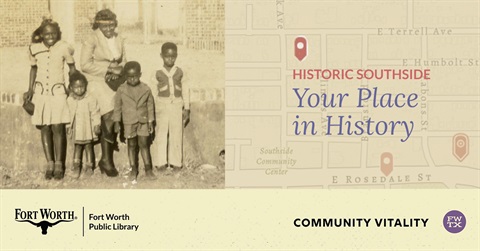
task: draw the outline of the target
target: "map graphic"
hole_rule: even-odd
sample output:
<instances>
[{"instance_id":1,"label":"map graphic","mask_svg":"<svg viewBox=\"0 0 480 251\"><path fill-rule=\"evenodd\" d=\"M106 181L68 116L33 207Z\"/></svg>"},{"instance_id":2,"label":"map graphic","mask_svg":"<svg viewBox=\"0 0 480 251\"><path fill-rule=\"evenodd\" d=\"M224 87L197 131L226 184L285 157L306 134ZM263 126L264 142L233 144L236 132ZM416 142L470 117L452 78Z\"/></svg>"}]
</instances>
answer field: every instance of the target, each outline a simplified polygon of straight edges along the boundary
<instances>
[{"instance_id":1,"label":"map graphic","mask_svg":"<svg viewBox=\"0 0 480 251\"><path fill-rule=\"evenodd\" d=\"M226 113L226 188L233 188L420 188L480 188L480 40L479 1L419 1L415 0L389 1L287 1L283 0L257 1L226 0L226 52L226 87L225 91ZM367 79L356 80L294 79L293 71L303 69L397 69L417 69L430 71L430 79L385 80ZM347 118L351 121L406 121L414 124L410 137L404 142L407 134L400 129L393 134L374 135L327 135L327 116ZM374 89L378 88L378 96L388 93L395 95L399 93L419 95L415 108L375 108L371 100L361 102L362 107L358 107L358 88ZM293 88L320 94L350 93L350 97L344 100L342 107L298 107L299 100ZM316 134L312 133L313 122L304 134L296 135L294 128L302 122L314 121ZM298 48L298 38L305 39Z\"/></svg>"}]
</instances>

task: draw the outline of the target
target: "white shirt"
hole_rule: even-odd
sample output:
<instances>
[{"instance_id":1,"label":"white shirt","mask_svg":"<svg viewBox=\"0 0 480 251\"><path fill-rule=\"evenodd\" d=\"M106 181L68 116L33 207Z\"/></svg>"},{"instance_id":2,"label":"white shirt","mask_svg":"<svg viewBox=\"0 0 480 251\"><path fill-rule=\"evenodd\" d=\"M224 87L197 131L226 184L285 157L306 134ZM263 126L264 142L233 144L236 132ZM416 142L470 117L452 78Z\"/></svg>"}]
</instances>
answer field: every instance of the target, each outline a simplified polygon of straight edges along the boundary
<instances>
[{"instance_id":1,"label":"white shirt","mask_svg":"<svg viewBox=\"0 0 480 251\"><path fill-rule=\"evenodd\" d=\"M121 54L118 49L116 45L116 37L114 36L111 38L107 38L105 37L107 41L108 46L112 54L114 60L121 58Z\"/></svg>"}]
</instances>

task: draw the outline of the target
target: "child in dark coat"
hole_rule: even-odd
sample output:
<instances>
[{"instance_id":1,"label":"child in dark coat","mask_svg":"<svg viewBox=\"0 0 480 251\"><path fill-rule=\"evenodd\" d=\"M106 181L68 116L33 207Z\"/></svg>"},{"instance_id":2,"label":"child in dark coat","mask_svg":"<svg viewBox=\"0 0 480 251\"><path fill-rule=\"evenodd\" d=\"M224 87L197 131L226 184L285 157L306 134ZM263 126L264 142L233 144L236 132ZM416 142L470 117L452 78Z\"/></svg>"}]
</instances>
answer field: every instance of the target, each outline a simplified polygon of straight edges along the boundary
<instances>
[{"instance_id":1,"label":"child in dark coat","mask_svg":"<svg viewBox=\"0 0 480 251\"><path fill-rule=\"evenodd\" d=\"M138 167L138 151L141 153L145 168L145 175L149 178L155 178L152 169L152 163L150 151L150 136L154 130L153 121L154 123L154 102L151 90L146 84L140 81L141 73L141 67L138 62L133 61L125 63L124 72L126 76L126 82L119 87L114 98L114 107L113 120L115 124L114 128L116 133L120 132L120 121L123 121L125 135L128 145L128 153L131 170L129 177L132 180L136 180L139 172Z\"/></svg>"}]
</instances>

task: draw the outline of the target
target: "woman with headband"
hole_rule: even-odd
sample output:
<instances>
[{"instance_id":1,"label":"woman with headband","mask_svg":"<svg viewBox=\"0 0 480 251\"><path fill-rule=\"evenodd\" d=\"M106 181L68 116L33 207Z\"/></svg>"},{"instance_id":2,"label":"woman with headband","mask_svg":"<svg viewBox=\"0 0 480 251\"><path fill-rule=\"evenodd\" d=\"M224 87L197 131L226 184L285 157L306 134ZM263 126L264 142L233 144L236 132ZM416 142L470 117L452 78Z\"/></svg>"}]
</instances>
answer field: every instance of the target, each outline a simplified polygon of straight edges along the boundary
<instances>
[{"instance_id":1,"label":"woman with headband","mask_svg":"<svg viewBox=\"0 0 480 251\"><path fill-rule=\"evenodd\" d=\"M124 40L115 32L118 22L115 14L108 9L97 11L92 28L94 33L87 37L82 46L80 63L81 69L87 77L90 84L89 91L97 100L100 106L101 120L101 133L100 140L102 152L102 156L99 165L101 172L111 177L117 176L118 172L114 165L113 154L116 144L116 140L117 136L113 129L114 123L112 119L114 104L113 99L116 91L122 81L122 66L127 62L125 52Z\"/></svg>"}]
</instances>

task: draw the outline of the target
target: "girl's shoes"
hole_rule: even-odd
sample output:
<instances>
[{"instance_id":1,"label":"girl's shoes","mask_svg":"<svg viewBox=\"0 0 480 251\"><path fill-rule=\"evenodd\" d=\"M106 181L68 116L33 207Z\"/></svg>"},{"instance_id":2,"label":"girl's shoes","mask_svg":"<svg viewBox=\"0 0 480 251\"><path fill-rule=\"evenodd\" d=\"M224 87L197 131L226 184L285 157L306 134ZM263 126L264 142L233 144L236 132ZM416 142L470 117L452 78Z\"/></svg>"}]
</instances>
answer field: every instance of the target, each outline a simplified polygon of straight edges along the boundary
<instances>
[{"instance_id":1,"label":"girl's shoes","mask_svg":"<svg viewBox=\"0 0 480 251\"><path fill-rule=\"evenodd\" d=\"M53 178L54 176L54 161L49 161L47 165L47 168L45 174L45 179L49 180Z\"/></svg>"},{"instance_id":2,"label":"girl's shoes","mask_svg":"<svg viewBox=\"0 0 480 251\"><path fill-rule=\"evenodd\" d=\"M65 170L64 169L64 164L61 162L59 162L49 161L47 167L46 174L45 172L45 177L48 181L49 180L53 178L57 180L63 179L64 177Z\"/></svg>"},{"instance_id":3,"label":"girl's shoes","mask_svg":"<svg viewBox=\"0 0 480 251\"><path fill-rule=\"evenodd\" d=\"M59 180L64 178L64 164L61 162L55 162L54 164L53 177L54 179Z\"/></svg>"}]
</instances>

